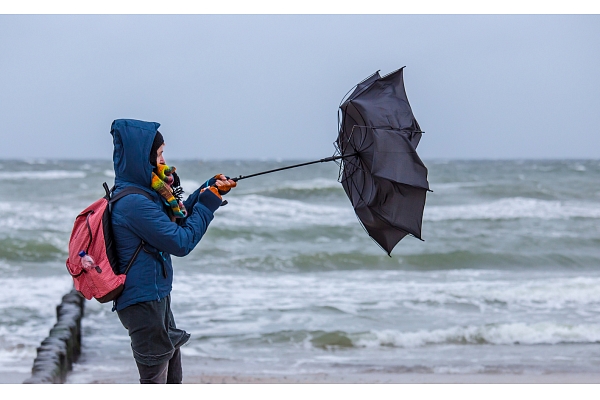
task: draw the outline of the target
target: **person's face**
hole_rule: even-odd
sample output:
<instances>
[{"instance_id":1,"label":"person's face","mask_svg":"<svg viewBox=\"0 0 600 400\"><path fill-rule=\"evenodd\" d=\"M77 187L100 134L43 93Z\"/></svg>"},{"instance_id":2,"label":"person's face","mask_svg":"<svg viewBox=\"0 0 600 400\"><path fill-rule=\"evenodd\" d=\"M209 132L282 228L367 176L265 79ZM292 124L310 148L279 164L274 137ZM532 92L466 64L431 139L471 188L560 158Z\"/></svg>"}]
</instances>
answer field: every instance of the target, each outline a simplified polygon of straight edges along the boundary
<instances>
[{"instance_id":1,"label":"person's face","mask_svg":"<svg viewBox=\"0 0 600 400\"><path fill-rule=\"evenodd\" d=\"M163 156L163 152L164 150L165 144L163 144L158 148L157 153L157 165L160 164L164 165L166 164Z\"/></svg>"}]
</instances>

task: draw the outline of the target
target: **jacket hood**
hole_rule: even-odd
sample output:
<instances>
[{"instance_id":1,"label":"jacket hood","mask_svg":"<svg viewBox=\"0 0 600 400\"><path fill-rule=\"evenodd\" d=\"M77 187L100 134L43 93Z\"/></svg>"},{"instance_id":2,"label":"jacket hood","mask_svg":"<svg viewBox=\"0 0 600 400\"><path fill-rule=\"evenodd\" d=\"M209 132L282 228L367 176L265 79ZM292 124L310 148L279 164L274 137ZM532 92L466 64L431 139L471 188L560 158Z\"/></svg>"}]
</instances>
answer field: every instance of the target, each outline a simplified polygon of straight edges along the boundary
<instances>
[{"instance_id":1,"label":"jacket hood","mask_svg":"<svg viewBox=\"0 0 600 400\"><path fill-rule=\"evenodd\" d=\"M128 119L120 119L113 121L111 127L111 134L113 138L114 149L113 154L113 159L115 175L115 183L117 187L134 184L143 188L150 188L153 168L149 160L149 156L153 142L160 124L155 122L150 122Z\"/></svg>"}]
</instances>

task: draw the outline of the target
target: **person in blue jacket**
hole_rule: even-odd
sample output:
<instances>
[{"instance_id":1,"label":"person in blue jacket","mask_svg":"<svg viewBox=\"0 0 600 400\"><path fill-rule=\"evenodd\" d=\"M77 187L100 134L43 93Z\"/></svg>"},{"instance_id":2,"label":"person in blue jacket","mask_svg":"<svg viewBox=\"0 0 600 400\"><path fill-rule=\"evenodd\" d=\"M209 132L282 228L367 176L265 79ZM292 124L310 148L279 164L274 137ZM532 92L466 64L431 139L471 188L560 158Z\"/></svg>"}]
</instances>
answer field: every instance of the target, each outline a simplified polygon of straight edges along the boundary
<instances>
[{"instance_id":1,"label":"person in blue jacket","mask_svg":"<svg viewBox=\"0 0 600 400\"><path fill-rule=\"evenodd\" d=\"M173 269L170 255L183 257L192 251L205 233L222 201L221 196L237 184L222 175L217 175L182 202L177 188L179 180L173 168L166 165L162 153L165 145L158 123L124 119L114 120L111 129L114 146L113 158L115 174L115 195L128 186L133 186L148 193L150 197L135 193L127 195L113 205L112 214L113 236L119 261L120 272L123 273L143 240L143 245L129 269L122 294L116 299L114 307L123 326L128 330L134 359L137 365L141 383L182 383L182 372L180 347L189 340L190 334L176 327L170 305L173 276Z\"/></svg>"}]
</instances>

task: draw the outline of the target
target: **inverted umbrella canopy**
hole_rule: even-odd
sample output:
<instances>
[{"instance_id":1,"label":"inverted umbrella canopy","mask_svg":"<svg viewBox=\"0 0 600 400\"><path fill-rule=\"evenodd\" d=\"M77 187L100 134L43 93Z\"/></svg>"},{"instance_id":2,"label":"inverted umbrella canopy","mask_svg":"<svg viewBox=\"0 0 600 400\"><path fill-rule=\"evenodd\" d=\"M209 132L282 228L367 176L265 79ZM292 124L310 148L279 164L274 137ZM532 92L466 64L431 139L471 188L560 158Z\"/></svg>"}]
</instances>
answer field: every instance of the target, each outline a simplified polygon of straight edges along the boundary
<instances>
[{"instance_id":1,"label":"inverted umbrella canopy","mask_svg":"<svg viewBox=\"0 0 600 400\"><path fill-rule=\"evenodd\" d=\"M422 240L421 235L422 219L426 196L429 186L427 179L427 169L416 153L416 148L421 138L422 132L413 114L405 92L403 80L403 68L383 77L376 73L360 83L352 93L340 106L341 118L339 135L335 144L341 156L340 171L340 181L355 210L357 216L368 234L390 255L392 250L401 239L410 234Z\"/></svg>"},{"instance_id":2,"label":"inverted umbrella canopy","mask_svg":"<svg viewBox=\"0 0 600 400\"><path fill-rule=\"evenodd\" d=\"M340 106L338 139L334 143L337 154L331 157L233 178L234 181L307 165L340 160L340 172L339 179L354 208L356 215L367 232L389 255L397 243L408 234L421 239L421 229L426 193L429 189L427 178L427 169L416 153L416 148L423 134L413 114L405 92L403 77L403 68L382 77L376 72L355 86L343 100Z\"/></svg>"}]
</instances>

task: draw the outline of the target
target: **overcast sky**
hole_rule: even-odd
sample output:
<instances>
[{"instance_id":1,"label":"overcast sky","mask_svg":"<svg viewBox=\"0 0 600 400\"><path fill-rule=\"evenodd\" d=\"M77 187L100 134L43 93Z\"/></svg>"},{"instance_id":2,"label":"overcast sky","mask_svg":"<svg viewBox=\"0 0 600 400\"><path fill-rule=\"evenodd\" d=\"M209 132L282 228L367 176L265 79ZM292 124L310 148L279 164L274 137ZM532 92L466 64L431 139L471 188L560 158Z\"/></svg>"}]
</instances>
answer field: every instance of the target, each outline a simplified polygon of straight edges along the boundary
<instances>
[{"instance_id":1,"label":"overcast sky","mask_svg":"<svg viewBox=\"0 0 600 400\"><path fill-rule=\"evenodd\" d=\"M341 99L352 86L379 69L383 75L405 65L406 90L414 113L424 133L418 151L422 159L557 158L600 158L600 15L0 15L0 158L84 158L112 159L111 121L122 117L160 122L167 145L165 153L169 158L225 159L311 159L331 156L337 132L337 110Z\"/></svg>"}]
</instances>

